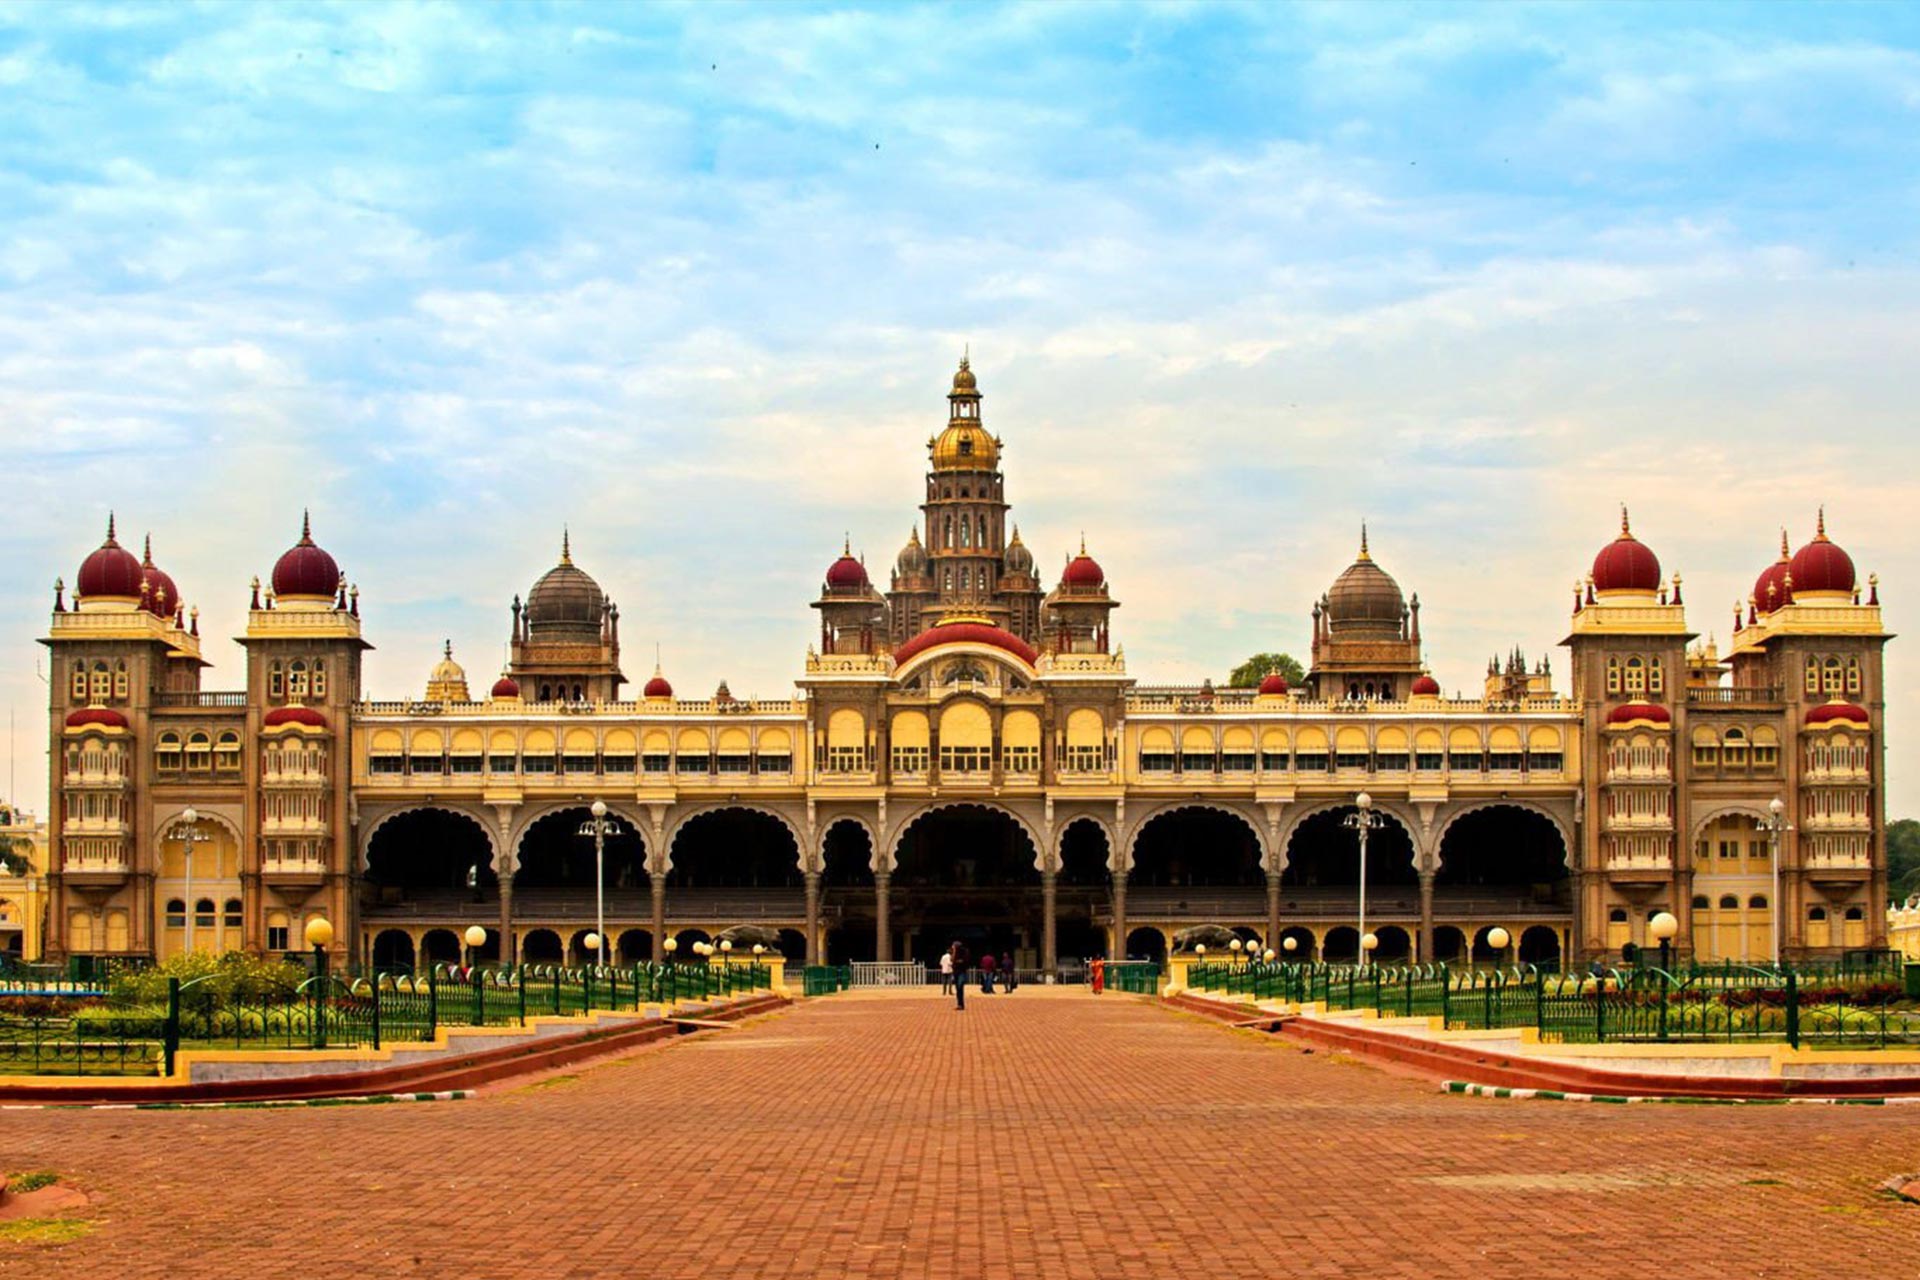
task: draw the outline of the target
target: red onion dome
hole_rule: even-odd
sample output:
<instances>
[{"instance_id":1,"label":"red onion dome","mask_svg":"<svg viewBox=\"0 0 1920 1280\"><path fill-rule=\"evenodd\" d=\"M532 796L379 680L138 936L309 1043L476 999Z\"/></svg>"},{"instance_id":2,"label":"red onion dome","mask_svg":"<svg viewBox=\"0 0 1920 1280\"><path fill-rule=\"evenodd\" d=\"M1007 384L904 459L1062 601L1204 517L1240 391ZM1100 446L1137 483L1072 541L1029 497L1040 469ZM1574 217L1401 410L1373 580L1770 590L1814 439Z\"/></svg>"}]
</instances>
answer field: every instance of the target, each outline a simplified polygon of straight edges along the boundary
<instances>
[{"instance_id":1,"label":"red onion dome","mask_svg":"<svg viewBox=\"0 0 1920 1280\"><path fill-rule=\"evenodd\" d=\"M328 723L324 715L316 709L300 705L292 705L271 709L263 718L263 727L270 728L291 725L296 725L319 729L327 729Z\"/></svg>"},{"instance_id":2,"label":"red onion dome","mask_svg":"<svg viewBox=\"0 0 1920 1280\"><path fill-rule=\"evenodd\" d=\"M171 577L154 564L151 553L151 535L146 538L142 567L147 586L146 604L150 612L162 617L171 618L177 611L180 605L178 589Z\"/></svg>"},{"instance_id":3,"label":"red onion dome","mask_svg":"<svg viewBox=\"0 0 1920 1280\"><path fill-rule=\"evenodd\" d=\"M1060 581L1062 587L1078 589L1100 589L1106 581L1103 569L1087 552L1083 534L1079 553L1067 563Z\"/></svg>"},{"instance_id":4,"label":"red onion dome","mask_svg":"<svg viewBox=\"0 0 1920 1280\"><path fill-rule=\"evenodd\" d=\"M1286 695L1289 691L1289 685L1285 676L1278 672L1273 672L1263 678L1258 687L1258 694L1262 696L1273 696Z\"/></svg>"},{"instance_id":5,"label":"red onion dome","mask_svg":"<svg viewBox=\"0 0 1920 1280\"><path fill-rule=\"evenodd\" d=\"M1441 687L1438 681L1429 674L1423 673L1412 682L1411 693L1415 696L1439 696L1441 692Z\"/></svg>"},{"instance_id":6,"label":"red onion dome","mask_svg":"<svg viewBox=\"0 0 1920 1280\"><path fill-rule=\"evenodd\" d=\"M114 729L128 729L129 724L125 716L119 711L109 708L96 706L73 710L66 718L65 725L70 729L92 726Z\"/></svg>"},{"instance_id":7,"label":"red onion dome","mask_svg":"<svg viewBox=\"0 0 1920 1280\"><path fill-rule=\"evenodd\" d=\"M1842 548L1827 537L1824 525L1824 508L1819 514L1816 537L1794 554L1790 566L1793 594L1797 596L1812 594L1851 595L1856 585L1855 569L1851 558Z\"/></svg>"},{"instance_id":8,"label":"red onion dome","mask_svg":"<svg viewBox=\"0 0 1920 1280\"><path fill-rule=\"evenodd\" d=\"M310 519L303 512L303 529L299 542L280 557L272 570L271 585L276 596L282 598L316 598L334 599L338 591L341 574L335 559L312 540L310 530Z\"/></svg>"},{"instance_id":9,"label":"red onion dome","mask_svg":"<svg viewBox=\"0 0 1920 1280\"><path fill-rule=\"evenodd\" d=\"M1837 698L1808 710L1805 723L1810 727L1838 724L1851 724L1863 727L1871 725L1868 712L1859 705Z\"/></svg>"},{"instance_id":10,"label":"red onion dome","mask_svg":"<svg viewBox=\"0 0 1920 1280\"><path fill-rule=\"evenodd\" d=\"M1622 507L1621 534L1598 553L1593 563L1592 571L1593 587L1596 592L1657 592L1662 584L1660 565L1657 556L1631 534L1627 509Z\"/></svg>"},{"instance_id":11,"label":"red onion dome","mask_svg":"<svg viewBox=\"0 0 1920 1280\"><path fill-rule=\"evenodd\" d=\"M1671 713L1667 708L1659 704L1642 701L1632 701L1616 707L1609 713L1607 724L1614 726L1643 722L1665 725L1671 724Z\"/></svg>"},{"instance_id":12,"label":"red onion dome","mask_svg":"<svg viewBox=\"0 0 1920 1280\"><path fill-rule=\"evenodd\" d=\"M843 545L843 554L826 570L825 581L827 589L833 591L864 591L870 586L868 574L862 562L851 554L849 541Z\"/></svg>"},{"instance_id":13,"label":"red onion dome","mask_svg":"<svg viewBox=\"0 0 1920 1280\"><path fill-rule=\"evenodd\" d=\"M673 690L669 681L665 677L657 666L655 673L645 684L643 688L643 696L650 699L657 698L672 698Z\"/></svg>"},{"instance_id":14,"label":"red onion dome","mask_svg":"<svg viewBox=\"0 0 1920 1280\"><path fill-rule=\"evenodd\" d=\"M1779 559L1764 569L1754 583L1753 601L1760 612L1768 612L1789 601L1788 580L1791 564L1786 531L1783 527L1781 531L1781 541Z\"/></svg>"},{"instance_id":15,"label":"red onion dome","mask_svg":"<svg viewBox=\"0 0 1920 1280\"><path fill-rule=\"evenodd\" d=\"M114 517L110 514L105 541L83 561L76 579L76 597L80 599L91 597L111 597L139 600L143 570L139 561L116 540Z\"/></svg>"},{"instance_id":16,"label":"red onion dome","mask_svg":"<svg viewBox=\"0 0 1920 1280\"><path fill-rule=\"evenodd\" d=\"M944 620L904 643L894 654L896 665L904 664L920 653L939 645L970 642L996 647L1017 657L1030 666L1038 660L1038 651L1016 636L988 622L973 620Z\"/></svg>"},{"instance_id":17,"label":"red onion dome","mask_svg":"<svg viewBox=\"0 0 1920 1280\"><path fill-rule=\"evenodd\" d=\"M492 685L490 696L494 699L516 699L521 696L518 684L511 676L503 673L501 677Z\"/></svg>"}]
</instances>

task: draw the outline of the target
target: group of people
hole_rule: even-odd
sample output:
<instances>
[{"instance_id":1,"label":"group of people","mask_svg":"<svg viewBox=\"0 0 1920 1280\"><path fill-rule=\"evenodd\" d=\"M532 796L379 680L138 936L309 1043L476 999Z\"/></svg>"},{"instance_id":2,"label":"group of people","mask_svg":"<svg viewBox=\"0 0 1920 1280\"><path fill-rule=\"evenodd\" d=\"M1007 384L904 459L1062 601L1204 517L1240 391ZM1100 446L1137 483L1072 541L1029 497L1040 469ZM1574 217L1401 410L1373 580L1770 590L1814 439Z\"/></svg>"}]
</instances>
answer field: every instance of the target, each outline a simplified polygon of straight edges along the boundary
<instances>
[{"instance_id":1,"label":"group of people","mask_svg":"<svg viewBox=\"0 0 1920 1280\"><path fill-rule=\"evenodd\" d=\"M956 996L956 1009L964 1009L966 988L969 982L968 970L976 966L971 953L964 943L955 940L940 959L941 987L943 994L950 991ZM1003 953L998 959L989 951L982 955L977 964L981 994L993 994L997 979L1003 992L1011 992L1019 986L1018 975L1011 953Z\"/></svg>"}]
</instances>

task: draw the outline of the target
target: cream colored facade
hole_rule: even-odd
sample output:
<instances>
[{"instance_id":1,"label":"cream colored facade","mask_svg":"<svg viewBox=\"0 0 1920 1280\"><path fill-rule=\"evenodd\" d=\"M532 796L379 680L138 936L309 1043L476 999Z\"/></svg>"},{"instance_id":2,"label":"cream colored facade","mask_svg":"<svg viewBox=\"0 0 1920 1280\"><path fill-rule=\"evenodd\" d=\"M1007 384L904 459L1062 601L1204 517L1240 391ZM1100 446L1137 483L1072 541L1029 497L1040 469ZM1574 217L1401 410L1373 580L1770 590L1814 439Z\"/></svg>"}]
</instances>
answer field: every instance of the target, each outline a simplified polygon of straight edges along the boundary
<instances>
[{"instance_id":1,"label":"cream colored facade","mask_svg":"<svg viewBox=\"0 0 1920 1280\"><path fill-rule=\"evenodd\" d=\"M1369 836L1367 925L1384 958L1490 957L1488 931L1504 926L1520 959L1578 961L1645 940L1645 920L1664 908L1683 920L1682 950L1706 958L1812 954L1886 945L1880 615L1824 532L1796 558L1826 578L1749 608L1726 658L1694 642L1679 587L1624 527L1575 592L1566 693L1544 659L1494 661L1477 695L1447 698L1423 668L1419 610L1362 544L1357 558L1310 608L1312 669L1301 689L1139 686L1118 643L1107 574L1082 545L1049 590L1008 517L1003 441L985 431L975 376L963 365L949 394L949 425L931 441L922 516L880 589L849 549L829 566L816 601L821 626L788 698L678 697L660 671L634 691L620 668L619 610L563 545L560 562L511 605L509 668L483 697L446 649L415 700L371 700L360 692L358 594L304 531L249 610L246 687L227 694L201 691L199 642L184 611L161 617L111 538L81 571L93 590L56 609L48 639L64 677L54 691L54 952L164 954L184 946L189 915L200 946L281 949L317 913L345 923L338 945L365 965L451 957L466 926L485 926L487 956L574 958L598 921L626 960L744 923L776 930L793 958L929 958L957 936L1036 965L1102 954L1163 954L1177 929L1220 922L1271 944L1291 934L1307 955L1350 956L1360 935L1355 797L1365 791L1382 825ZM1778 796L1786 813L1778 847L1785 918L1775 923L1769 802ZM599 872L584 822L593 800L609 806ZM190 891L180 826L189 805L201 815Z\"/></svg>"},{"instance_id":2,"label":"cream colored facade","mask_svg":"<svg viewBox=\"0 0 1920 1280\"><path fill-rule=\"evenodd\" d=\"M7 841L9 851L25 865L0 865L0 955L29 962L40 960L43 953L49 865L47 826L32 815L0 802L0 839Z\"/></svg>"}]
</instances>

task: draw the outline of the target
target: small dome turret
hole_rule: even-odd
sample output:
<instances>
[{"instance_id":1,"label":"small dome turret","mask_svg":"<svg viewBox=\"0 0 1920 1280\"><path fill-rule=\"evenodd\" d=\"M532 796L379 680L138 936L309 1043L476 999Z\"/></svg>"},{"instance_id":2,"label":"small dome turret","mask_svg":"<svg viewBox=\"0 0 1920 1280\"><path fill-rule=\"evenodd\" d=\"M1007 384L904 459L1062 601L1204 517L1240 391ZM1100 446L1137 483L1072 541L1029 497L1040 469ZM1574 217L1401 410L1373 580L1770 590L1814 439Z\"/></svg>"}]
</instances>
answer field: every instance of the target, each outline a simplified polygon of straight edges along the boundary
<instances>
[{"instance_id":1,"label":"small dome turret","mask_svg":"<svg viewBox=\"0 0 1920 1280\"><path fill-rule=\"evenodd\" d=\"M1828 538L1824 524L1824 507L1819 512L1815 538L1796 552L1790 562L1791 590L1794 597L1837 598L1850 597L1857 582L1854 564L1846 551Z\"/></svg>"},{"instance_id":2,"label":"small dome turret","mask_svg":"<svg viewBox=\"0 0 1920 1280\"><path fill-rule=\"evenodd\" d=\"M606 607L606 596L596 581L572 562L570 554L570 532L563 531L562 553L558 564L541 576L528 593L524 608L528 638L532 640L573 640L598 643Z\"/></svg>"},{"instance_id":3,"label":"small dome turret","mask_svg":"<svg viewBox=\"0 0 1920 1280\"><path fill-rule=\"evenodd\" d=\"M85 558L76 577L75 599L85 600L91 597L104 597L139 601L144 568L138 560L117 542L114 517L110 513L105 539L99 547Z\"/></svg>"},{"instance_id":4,"label":"small dome turret","mask_svg":"<svg viewBox=\"0 0 1920 1280\"><path fill-rule=\"evenodd\" d=\"M1597 554L1592 567L1592 585L1596 593L1627 592L1649 595L1657 593L1663 582L1659 560L1652 550L1635 538L1631 531L1627 507L1621 508L1621 530L1619 536Z\"/></svg>"},{"instance_id":5,"label":"small dome turret","mask_svg":"<svg viewBox=\"0 0 1920 1280\"><path fill-rule=\"evenodd\" d=\"M1366 528L1363 524L1357 558L1334 582L1327 593L1325 609L1329 630L1335 634L1372 635L1397 638L1406 612L1405 598L1396 580L1377 565L1370 555Z\"/></svg>"},{"instance_id":6,"label":"small dome turret","mask_svg":"<svg viewBox=\"0 0 1920 1280\"><path fill-rule=\"evenodd\" d=\"M895 572L900 578L916 578L926 574L929 567L929 556L918 535L917 523L911 531L909 539L896 557Z\"/></svg>"},{"instance_id":7,"label":"small dome turret","mask_svg":"<svg viewBox=\"0 0 1920 1280\"><path fill-rule=\"evenodd\" d=\"M1012 531L1011 539L1006 549L1003 562L1006 574L1010 576L1034 577L1034 556L1022 541L1017 524Z\"/></svg>"}]
</instances>

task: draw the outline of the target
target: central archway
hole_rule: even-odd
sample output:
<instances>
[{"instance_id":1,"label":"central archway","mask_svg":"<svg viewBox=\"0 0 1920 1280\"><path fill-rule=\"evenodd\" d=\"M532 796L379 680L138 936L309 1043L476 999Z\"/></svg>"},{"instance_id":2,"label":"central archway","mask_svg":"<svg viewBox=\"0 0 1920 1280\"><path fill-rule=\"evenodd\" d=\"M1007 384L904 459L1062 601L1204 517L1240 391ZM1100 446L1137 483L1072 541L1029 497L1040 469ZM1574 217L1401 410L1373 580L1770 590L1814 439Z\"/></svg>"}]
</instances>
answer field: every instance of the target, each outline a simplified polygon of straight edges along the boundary
<instances>
[{"instance_id":1,"label":"central archway","mask_svg":"<svg viewBox=\"0 0 1920 1280\"><path fill-rule=\"evenodd\" d=\"M965 942L974 954L1011 954L1023 969L1037 965L1042 936L1043 901L1035 848L1024 825L1006 811L984 805L960 804L933 810L916 817L902 832L895 846L891 888L890 924L896 939L893 954L932 966L953 940Z\"/></svg>"}]
</instances>

